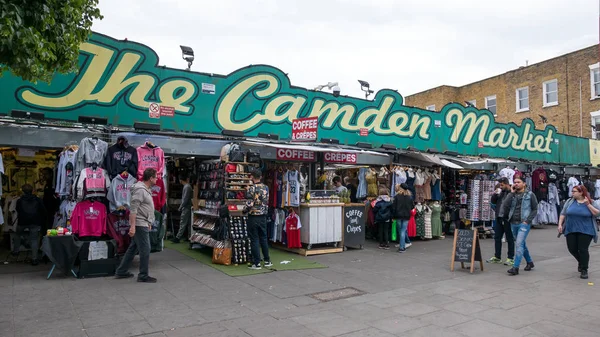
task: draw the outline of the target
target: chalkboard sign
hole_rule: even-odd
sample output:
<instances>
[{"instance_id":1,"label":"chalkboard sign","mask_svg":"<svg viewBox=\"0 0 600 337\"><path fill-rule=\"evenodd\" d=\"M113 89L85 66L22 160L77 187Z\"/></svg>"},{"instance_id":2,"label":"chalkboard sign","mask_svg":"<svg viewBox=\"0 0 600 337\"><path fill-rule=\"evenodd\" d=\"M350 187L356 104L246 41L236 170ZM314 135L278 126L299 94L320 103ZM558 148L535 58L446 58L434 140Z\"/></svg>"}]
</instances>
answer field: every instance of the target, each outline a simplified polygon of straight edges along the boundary
<instances>
[{"instance_id":1,"label":"chalkboard sign","mask_svg":"<svg viewBox=\"0 0 600 337\"><path fill-rule=\"evenodd\" d=\"M365 232L366 214L364 205L360 204L361 205L346 205L344 208L343 220L344 230L343 228L344 236L344 246L349 247L362 248L365 241Z\"/></svg>"},{"instance_id":2,"label":"chalkboard sign","mask_svg":"<svg viewBox=\"0 0 600 337\"><path fill-rule=\"evenodd\" d=\"M456 229L454 235L454 237L451 266L451 271L454 271L454 262L461 262L461 268L465 268L463 263L470 263L470 272L473 273L475 261L479 261L482 272L483 270L483 263L477 230Z\"/></svg>"}]
</instances>

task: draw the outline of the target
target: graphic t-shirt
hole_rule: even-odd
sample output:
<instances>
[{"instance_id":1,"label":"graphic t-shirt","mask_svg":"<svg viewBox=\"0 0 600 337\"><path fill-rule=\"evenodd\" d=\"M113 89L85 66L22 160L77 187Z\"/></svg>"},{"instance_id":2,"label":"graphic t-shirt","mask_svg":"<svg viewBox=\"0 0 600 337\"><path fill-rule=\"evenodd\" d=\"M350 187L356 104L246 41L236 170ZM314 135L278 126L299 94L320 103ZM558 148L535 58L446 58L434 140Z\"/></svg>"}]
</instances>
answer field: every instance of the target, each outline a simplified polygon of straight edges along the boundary
<instances>
[{"instance_id":1,"label":"graphic t-shirt","mask_svg":"<svg viewBox=\"0 0 600 337\"><path fill-rule=\"evenodd\" d=\"M285 225L285 230L287 238L287 248L302 248L301 240L300 229L302 227L299 216L295 213L286 216Z\"/></svg>"},{"instance_id":2,"label":"graphic t-shirt","mask_svg":"<svg viewBox=\"0 0 600 337\"><path fill-rule=\"evenodd\" d=\"M103 203L86 200L77 204L73 212L71 219L72 232L80 237L87 236L99 236L106 234L107 214L106 208Z\"/></svg>"}]
</instances>

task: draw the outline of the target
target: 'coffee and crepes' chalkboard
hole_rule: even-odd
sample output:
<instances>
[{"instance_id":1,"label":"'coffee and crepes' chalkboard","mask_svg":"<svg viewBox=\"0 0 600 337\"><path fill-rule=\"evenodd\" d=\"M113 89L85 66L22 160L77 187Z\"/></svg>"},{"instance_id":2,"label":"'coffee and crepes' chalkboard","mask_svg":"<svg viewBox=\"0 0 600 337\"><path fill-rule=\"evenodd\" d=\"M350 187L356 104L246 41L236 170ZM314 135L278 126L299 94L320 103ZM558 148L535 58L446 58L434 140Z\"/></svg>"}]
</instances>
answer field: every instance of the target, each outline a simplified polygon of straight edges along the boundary
<instances>
[{"instance_id":1,"label":"'coffee and crepes' chalkboard","mask_svg":"<svg viewBox=\"0 0 600 337\"><path fill-rule=\"evenodd\" d=\"M365 242L365 232L366 214L364 205L346 205L344 208L344 246L362 248Z\"/></svg>"},{"instance_id":2,"label":"'coffee and crepes' chalkboard","mask_svg":"<svg viewBox=\"0 0 600 337\"><path fill-rule=\"evenodd\" d=\"M454 271L454 262L461 262L461 267L464 268L464 263L470 263L471 274L474 269L474 262L479 261L481 265L481 269L483 272L483 265L477 230L457 229L454 234L454 239L452 256L451 267L451 271Z\"/></svg>"}]
</instances>

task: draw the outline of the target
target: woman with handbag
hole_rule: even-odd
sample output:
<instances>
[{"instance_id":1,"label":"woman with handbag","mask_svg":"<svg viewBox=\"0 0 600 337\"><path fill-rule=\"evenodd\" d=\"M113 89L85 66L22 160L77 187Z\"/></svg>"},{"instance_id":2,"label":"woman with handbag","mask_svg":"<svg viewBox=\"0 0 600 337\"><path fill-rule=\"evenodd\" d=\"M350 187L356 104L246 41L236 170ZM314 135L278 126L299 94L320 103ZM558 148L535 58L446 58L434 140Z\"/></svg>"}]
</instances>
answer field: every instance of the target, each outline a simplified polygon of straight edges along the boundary
<instances>
[{"instance_id":1,"label":"woman with handbag","mask_svg":"<svg viewBox=\"0 0 600 337\"><path fill-rule=\"evenodd\" d=\"M574 196L566 201L559 219L558 232L564 234L566 238L568 250L578 262L578 272L580 272L580 278L584 279L588 279L589 255L589 247L592 241L597 242L598 236L595 218L600 212L600 206L591 199L585 186L579 185L572 188L572 194Z\"/></svg>"}]
</instances>

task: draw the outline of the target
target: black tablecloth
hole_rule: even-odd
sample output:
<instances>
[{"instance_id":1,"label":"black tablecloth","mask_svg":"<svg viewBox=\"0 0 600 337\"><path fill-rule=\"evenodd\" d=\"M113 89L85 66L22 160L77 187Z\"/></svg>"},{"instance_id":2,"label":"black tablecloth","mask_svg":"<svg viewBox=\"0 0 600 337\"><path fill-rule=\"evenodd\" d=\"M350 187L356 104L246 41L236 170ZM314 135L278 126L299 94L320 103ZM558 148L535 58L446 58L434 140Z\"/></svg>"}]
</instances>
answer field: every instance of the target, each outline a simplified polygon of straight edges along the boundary
<instances>
[{"instance_id":1,"label":"black tablecloth","mask_svg":"<svg viewBox=\"0 0 600 337\"><path fill-rule=\"evenodd\" d=\"M70 275L80 250L84 242L78 241L72 236L52 236L54 237L44 236L42 244L42 250L49 259L52 262L66 275Z\"/></svg>"}]
</instances>

